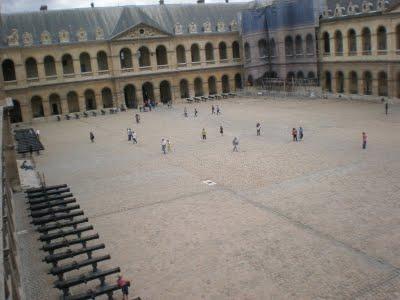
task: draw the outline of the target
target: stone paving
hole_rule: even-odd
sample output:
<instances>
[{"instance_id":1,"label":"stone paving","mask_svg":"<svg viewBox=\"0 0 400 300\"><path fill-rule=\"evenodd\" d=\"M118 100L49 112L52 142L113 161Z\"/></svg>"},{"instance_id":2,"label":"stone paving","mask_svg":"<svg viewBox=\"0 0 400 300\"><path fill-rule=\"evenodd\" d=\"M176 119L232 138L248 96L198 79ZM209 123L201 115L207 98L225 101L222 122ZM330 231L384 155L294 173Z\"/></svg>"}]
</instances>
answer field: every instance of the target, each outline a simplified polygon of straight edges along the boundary
<instances>
[{"instance_id":1,"label":"stone paving","mask_svg":"<svg viewBox=\"0 0 400 300\"><path fill-rule=\"evenodd\" d=\"M40 172L44 172L48 184L68 183L112 258L112 265L119 265L134 285L135 294L146 299L400 299L400 134L400 107L394 106L389 116L385 116L382 104L328 100L293 100L231 99L219 102L223 115L211 115L210 103L176 105L171 109L161 107L152 112L141 113L142 124L134 124L134 111L79 120L34 124L41 132L41 139L46 149L36 160ZM291 127L304 127L305 140L297 143L291 142ZM162 137L171 138L173 151L165 156L161 154L160 142ZM126 130L127 126L137 131L139 145L127 143ZM361 131L368 133L368 150L361 150ZM235 135L240 138L239 153L232 153L232 140ZM262 136L256 137L256 122L262 123ZM201 141L200 136L203 126L207 131L207 141ZM89 130L95 131L96 143L89 142ZM189 118L183 118L183 106L189 109ZM226 131L223 137L218 134L221 123ZM214 187L204 184L205 179L215 181ZM194 119L193 108L198 107L199 116Z\"/></svg>"}]
</instances>

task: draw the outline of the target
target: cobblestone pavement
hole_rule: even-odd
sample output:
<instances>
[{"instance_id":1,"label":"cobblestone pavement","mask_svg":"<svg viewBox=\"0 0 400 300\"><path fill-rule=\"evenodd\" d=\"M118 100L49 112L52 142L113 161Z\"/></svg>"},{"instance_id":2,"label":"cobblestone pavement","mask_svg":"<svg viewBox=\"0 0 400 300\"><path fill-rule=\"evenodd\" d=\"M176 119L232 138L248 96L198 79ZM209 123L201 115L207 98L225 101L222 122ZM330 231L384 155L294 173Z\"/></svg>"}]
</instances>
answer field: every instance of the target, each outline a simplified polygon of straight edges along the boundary
<instances>
[{"instance_id":1,"label":"cobblestone pavement","mask_svg":"<svg viewBox=\"0 0 400 300\"><path fill-rule=\"evenodd\" d=\"M135 294L148 299L400 299L400 134L400 110L397 106L385 117L383 105L379 104L345 101L233 99L219 102L223 115L211 115L210 103L188 104L189 118L183 118L183 103L171 109L161 107L152 112L141 113L142 124L134 124L134 111L86 119L37 124L46 149L37 160L39 170L45 173L48 184L68 183L112 257L112 264L121 266L124 274L134 282ZM290 130L301 125L304 129L305 139L297 144L291 141ZM161 154L160 142L162 137L171 138L173 152L166 155ZM137 132L139 144L127 143L126 130L129 126ZM361 131L368 133L368 150L361 150ZM232 140L235 135L240 139L239 153L232 153ZM262 123L262 136L256 137L256 122ZM95 131L96 143L89 142L89 130ZM207 141L200 140L202 127L207 130ZM219 136L219 125L224 125L225 135ZM199 116L194 119L193 108L198 107ZM203 184L204 180L212 180L216 185Z\"/></svg>"}]
</instances>

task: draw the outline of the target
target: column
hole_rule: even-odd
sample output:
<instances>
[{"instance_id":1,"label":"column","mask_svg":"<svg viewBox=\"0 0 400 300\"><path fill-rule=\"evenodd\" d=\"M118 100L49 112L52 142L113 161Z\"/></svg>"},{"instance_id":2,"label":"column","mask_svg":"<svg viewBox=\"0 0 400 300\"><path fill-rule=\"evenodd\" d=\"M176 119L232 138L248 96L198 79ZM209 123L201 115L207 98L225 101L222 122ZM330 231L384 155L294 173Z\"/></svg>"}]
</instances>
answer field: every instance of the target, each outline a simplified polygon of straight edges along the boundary
<instances>
[{"instance_id":1,"label":"column","mask_svg":"<svg viewBox=\"0 0 400 300\"><path fill-rule=\"evenodd\" d=\"M177 61L175 53L177 52L173 51L168 51L167 49L167 56L169 69L174 68L178 67L177 66Z\"/></svg>"},{"instance_id":2,"label":"column","mask_svg":"<svg viewBox=\"0 0 400 300\"><path fill-rule=\"evenodd\" d=\"M80 62L79 58L77 59L73 58L73 62L74 70L75 77L81 77L81 73Z\"/></svg>"},{"instance_id":3,"label":"column","mask_svg":"<svg viewBox=\"0 0 400 300\"><path fill-rule=\"evenodd\" d=\"M189 49L185 49L185 53L186 61L187 66L190 67L191 65L191 50L189 46Z\"/></svg>"},{"instance_id":4,"label":"column","mask_svg":"<svg viewBox=\"0 0 400 300\"><path fill-rule=\"evenodd\" d=\"M96 106L96 110L99 110L103 108L103 104L101 91L98 93L95 92L95 98Z\"/></svg>"},{"instance_id":5,"label":"column","mask_svg":"<svg viewBox=\"0 0 400 300\"><path fill-rule=\"evenodd\" d=\"M98 75L98 69L97 56L93 56L95 57L91 57L91 66L93 75L96 76Z\"/></svg>"},{"instance_id":6,"label":"column","mask_svg":"<svg viewBox=\"0 0 400 300\"><path fill-rule=\"evenodd\" d=\"M38 62L37 65L38 70L38 74L39 80L43 80L45 79L45 75L44 64L43 62Z\"/></svg>"},{"instance_id":7,"label":"column","mask_svg":"<svg viewBox=\"0 0 400 300\"><path fill-rule=\"evenodd\" d=\"M83 95L78 95L79 108L80 112L82 112L86 111L86 107L85 98Z\"/></svg>"},{"instance_id":8,"label":"column","mask_svg":"<svg viewBox=\"0 0 400 300\"><path fill-rule=\"evenodd\" d=\"M42 99L42 103L44 112L44 116L47 117L51 115L50 104L48 99Z\"/></svg>"},{"instance_id":9,"label":"column","mask_svg":"<svg viewBox=\"0 0 400 300\"><path fill-rule=\"evenodd\" d=\"M61 108L62 114L66 114L69 113L68 102L67 103L67 98L62 98L60 99L61 103Z\"/></svg>"}]
</instances>

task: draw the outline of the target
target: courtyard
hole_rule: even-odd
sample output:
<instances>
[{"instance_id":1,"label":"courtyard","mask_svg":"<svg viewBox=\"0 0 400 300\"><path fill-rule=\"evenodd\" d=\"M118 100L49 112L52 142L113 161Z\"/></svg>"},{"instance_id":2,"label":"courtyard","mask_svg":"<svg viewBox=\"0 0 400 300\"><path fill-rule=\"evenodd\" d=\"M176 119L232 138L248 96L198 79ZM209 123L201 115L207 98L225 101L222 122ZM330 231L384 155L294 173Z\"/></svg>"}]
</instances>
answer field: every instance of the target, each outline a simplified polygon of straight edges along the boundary
<instances>
[{"instance_id":1,"label":"courtyard","mask_svg":"<svg viewBox=\"0 0 400 300\"><path fill-rule=\"evenodd\" d=\"M383 104L347 101L323 100L245 99L237 98L212 103L221 105L221 116L211 115L211 103L191 104L176 104L173 108L161 107L151 112L141 113L141 124L135 124L134 117L136 110L110 115L74 120L33 124L34 128L40 129L42 141L46 149L36 160L39 171L44 173L47 185L68 183L111 256L111 264L120 266L125 277L133 283L134 294L147 299L400 299L400 106L394 105L385 117ZM296 143L291 141L291 128L304 127L304 140ZM161 152L161 137L170 138L173 151L164 156ZM128 126L137 132L139 144L128 143L126 131ZM232 153L232 141L235 135L240 139L239 153ZM368 148L361 150L361 134L364 130L368 136ZM46 277L52 283L52 278L46 274L39 289L46 294ZM262 136L256 136L256 122L262 124ZM207 141L201 141L201 128L207 130ZM90 143L89 131L96 135L96 143ZM185 105L190 113L188 118L182 117ZM194 106L200 111L197 119L193 115ZM219 134L219 125L224 126L224 137ZM42 271L48 267L38 260ZM207 179L216 185L204 184ZM57 295L53 288L48 295Z\"/></svg>"}]
</instances>

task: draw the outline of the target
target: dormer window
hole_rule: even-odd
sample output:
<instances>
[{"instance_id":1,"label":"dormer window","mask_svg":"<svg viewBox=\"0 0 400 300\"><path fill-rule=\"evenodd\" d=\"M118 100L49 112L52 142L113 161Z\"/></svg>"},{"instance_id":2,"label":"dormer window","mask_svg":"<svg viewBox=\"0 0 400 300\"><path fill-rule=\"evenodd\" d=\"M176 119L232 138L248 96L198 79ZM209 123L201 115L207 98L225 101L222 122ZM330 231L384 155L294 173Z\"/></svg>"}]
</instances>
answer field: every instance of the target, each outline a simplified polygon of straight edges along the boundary
<instances>
[{"instance_id":1,"label":"dormer window","mask_svg":"<svg viewBox=\"0 0 400 300\"><path fill-rule=\"evenodd\" d=\"M144 35L145 31L143 28L139 30L140 35Z\"/></svg>"}]
</instances>

